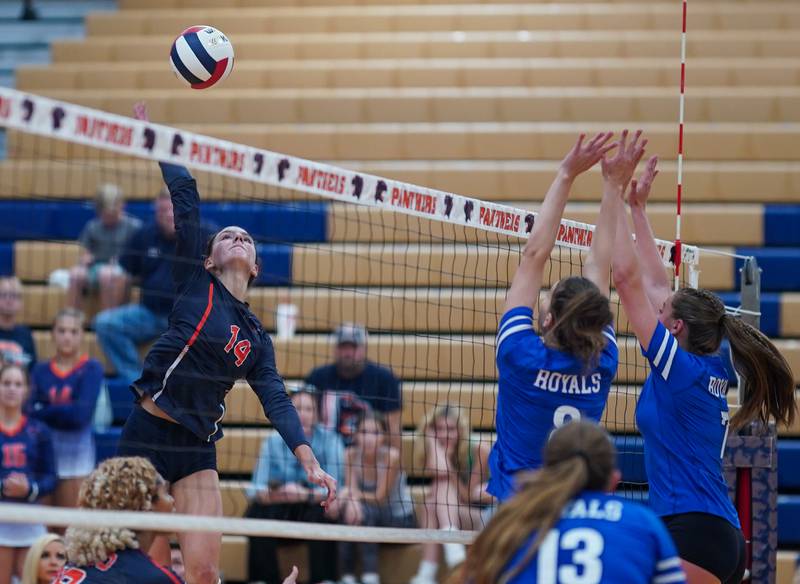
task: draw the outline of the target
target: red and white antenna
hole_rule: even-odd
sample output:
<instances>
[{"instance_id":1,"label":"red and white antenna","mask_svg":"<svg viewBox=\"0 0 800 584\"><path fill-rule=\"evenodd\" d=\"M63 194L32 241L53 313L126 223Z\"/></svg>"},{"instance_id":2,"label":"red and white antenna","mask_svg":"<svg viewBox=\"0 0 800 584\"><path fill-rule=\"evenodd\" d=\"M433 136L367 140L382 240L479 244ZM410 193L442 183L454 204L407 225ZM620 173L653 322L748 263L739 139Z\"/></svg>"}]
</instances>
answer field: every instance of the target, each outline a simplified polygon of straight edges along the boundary
<instances>
[{"instance_id":1,"label":"red and white antenna","mask_svg":"<svg viewBox=\"0 0 800 584\"><path fill-rule=\"evenodd\" d=\"M679 132L677 166L677 192L676 235L674 253L675 279L675 291L680 288L680 269L682 256L681 235L681 212L684 132L686 54L687 20L687 0L682 1L682 23L681 44L680 77L679 118Z\"/></svg>"}]
</instances>

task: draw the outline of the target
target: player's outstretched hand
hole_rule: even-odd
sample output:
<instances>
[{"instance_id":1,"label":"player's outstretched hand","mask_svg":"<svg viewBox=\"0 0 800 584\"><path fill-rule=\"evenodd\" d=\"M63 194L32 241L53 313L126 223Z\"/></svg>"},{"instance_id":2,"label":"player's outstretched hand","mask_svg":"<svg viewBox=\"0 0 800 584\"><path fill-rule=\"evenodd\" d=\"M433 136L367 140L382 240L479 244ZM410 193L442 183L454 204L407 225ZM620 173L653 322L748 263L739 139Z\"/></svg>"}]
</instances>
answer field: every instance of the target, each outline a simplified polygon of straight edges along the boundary
<instances>
[{"instance_id":1,"label":"player's outstretched hand","mask_svg":"<svg viewBox=\"0 0 800 584\"><path fill-rule=\"evenodd\" d=\"M643 172L638 179L631 179L630 188L628 194L628 203L632 206L645 207L653 182L659 172L657 169L658 160L657 156L653 156L648 161Z\"/></svg>"},{"instance_id":2,"label":"player's outstretched hand","mask_svg":"<svg viewBox=\"0 0 800 584\"><path fill-rule=\"evenodd\" d=\"M640 140L642 134L642 130L638 130L635 134L634 138L630 144L627 143L628 134L628 130L624 130L619 141L614 145L618 147L615 155L611 158L607 158L603 156L601 164L604 180L608 183L624 188L626 188L632 177L640 160L644 154L646 145L648 141L645 139Z\"/></svg>"},{"instance_id":3,"label":"player's outstretched hand","mask_svg":"<svg viewBox=\"0 0 800 584\"><path fill-rule=\"evenodd\" d=\"M586 135L582 133L573 147L561 162L561 168L568 178L573 179L582 173L593 167L596 163L602 159L605 153L614 148L615 144L607 144L613 135L613 132L604 132L597 135L589 141L584 143Z\"/></svg>"},{"instance_id":4,"label":"player's outstretched hand","mask_svg":"<svg viewBox=\"0 0 800 584\"><path fill-rule=\"evenodd\" d=\"M291 573L284 579L283 584L294 584L297 582L297 578L299 573L297 566L293 566Z\"/></svg>"},{"instance_id":5,"label":"player's outstretched hand","mask_svg":"<svg viewBox=\"0 0 800 584\"><path fill-rule=\"evenodd\" d=\"M135 119L142 121L150 121L148 112L147 107L145 102L136 102L133 107L134 115Z\"/></svg>"},{"instance_id":6,"label":"player's outstretched hand","mask_svg":"<svg viewBox=\"0 0 800 584\"><path fill-rule=\"evenodd\" d=\"M335 500L337 491L337 481L323 470L315 459L310 463L305 465L305 469L308 481L312 483L327 489L327 498L321 502L321 506L326 508Z\"/></svg>"}]
</instances>

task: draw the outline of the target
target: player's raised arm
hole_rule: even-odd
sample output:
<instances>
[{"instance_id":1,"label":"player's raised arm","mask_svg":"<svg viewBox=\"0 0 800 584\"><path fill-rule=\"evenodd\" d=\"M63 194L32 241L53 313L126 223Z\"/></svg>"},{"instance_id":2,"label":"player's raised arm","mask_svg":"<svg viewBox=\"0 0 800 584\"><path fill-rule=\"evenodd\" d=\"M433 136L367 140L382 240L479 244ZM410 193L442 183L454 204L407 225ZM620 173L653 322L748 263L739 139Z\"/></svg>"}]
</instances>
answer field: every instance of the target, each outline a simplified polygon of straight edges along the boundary
<instances>
[{"instance_id":1,"label":"player's raised arm","mask_svg":"<svg viewBox=\"0 0 800 584\"><path fill-rule=\"evenodd\" d=\"M186 167L169 163L161 162L159 164L164 182L169 191L173 206L176 241L175 253L177 258L173 265L173 273L176 281L182 281L188 277L194 269L198 268L203 255L203 233L200 227L199 195L196 182ZM134 105L134 114L137 120L150 121L146 106L142 101Z\"/></svg>"},{"instance_id":2,"label":"player's raised arm","mask_svg":"<svg viewBox=\"0 0 800 584\"><path fill-rule=\"evenodd\" d=\"M654 155L648 161L642 174L638 180L632 179L628 195L628 201L636 239L635 243L640 259L644 286L649 300L657 312L662 308L670 293L670 285L662 259L657 249L652 229L646 211L646 205L653 181L658 174L657 166L658 160Z\"/></svg>"},{"instance_id":3,"label":"player's raised arm","mask_svg":"<svg viewBox=\"0 0 800 584\"><path fill-rule=\"evenodd\" d=\"M537 301L542 282L544 267L554 246L560 223L569 193L576 177L596 164L614 145L607 144L613 134L609 132L599 134L584 144L585 134L581 134L573 147L560 164L558 172L545 197L537 217L532 231L522 251L522 257L506 298L504 312L516 307L523 306L533 308Z\"/></svg>"},{"instance_id":4,"label":"player's raised arm","mask_svg":"<svg viewBox=\"0 0 800 584\"><path fill-rule=\"evenodd\" d=\"M603 195L590 250L582 271L583 276L593 282L605 296L609 296L609 289L610 269L617 223L617 207L622 205L621 187L618 180L603 180ZM640 140L642 131L637 131L632 141L628 143L628 130L623 130L615 157L615 161L625 156L631 162L638 162L643 155L647 140ZM603 166L605 178L608 164Z\"/></svg>"}]
</instances>

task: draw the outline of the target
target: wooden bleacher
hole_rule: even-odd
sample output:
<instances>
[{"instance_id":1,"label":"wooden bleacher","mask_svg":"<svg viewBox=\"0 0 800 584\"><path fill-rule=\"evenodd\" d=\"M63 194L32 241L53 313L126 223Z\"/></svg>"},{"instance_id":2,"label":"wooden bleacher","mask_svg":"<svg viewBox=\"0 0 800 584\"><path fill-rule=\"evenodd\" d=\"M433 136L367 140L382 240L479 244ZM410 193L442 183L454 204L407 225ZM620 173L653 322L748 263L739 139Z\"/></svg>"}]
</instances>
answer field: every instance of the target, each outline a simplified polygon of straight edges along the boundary
<instances>
[{"instance_id":1,"label":"wooden bleacher","mask_svg":"<svg viewBox=\"0 0 800 584\"><path fill-rule=\"evenodd\" d=\"M335 163L452 192L535 209L560 159L579 131L641 126L649 133L651 151L662 156L662 173L653 190L651 210L657 235L672 238L680 13L675 2L658 1L634 4L626 0L563 0L553 5L535 1L395 0L360 0L349 7L337 0L218 0L119 0L120 12L90 16L85 40L56 42L51 66L21 68L17 73L18 88L130 116L133 101L147 99L153 120L249 145ZM329 205L325 243L293 247L290 288L256 288L250 302L269 330L274 330L274 304L287 296L300 307L299 334L293 341L275 341L279 368L287 378L298 379L331 357L329 331L339 320L357 320L382 333L370 336L370 357L391 366L403 377L405 445L428 406L446 400L464 404L481 438L492 439L496 390L493 351L499 304L516 266L517 241L352 205ZM690 17L683 240L724 249L764 244L765 208L771 203L795 203L800 185L800 60L800 6L789 0L693 2ZM81 146L8 133L8 159L0 167L13 181L0 181L0 199L85 199L97 182L112 174L131 200L150 200L162 185L155 165L92 152ZM243 385L229 393L225 437L219 446L225 514L241 515L246 505L242 477L252 471L261 440L271 431L252 392ZM194 21L221 27L233 41L237 60L233 74L220 88L191 93L176 82L165 57L174 35ZM48 355L52 341L44 328L63 301L63 292L44 285L51 270L71 265L77 256L75 244L33 241L14 244L16 271L25 282L25 321L35 326L39 354ZM619 339L624 358L641 365L622 367L603 422L614 432L632 433L637 387L645 372L632 339ZM310 200L312 196L226 179L225 187L202 192L205 201ZM800 293L785 293L780 300L781 347L800 379ZM577 181L566 217L594 223L599 195L599 175L595 171ZM406 582L420 558L416 547L385 546L381 563L384 583ZM700 284L721 291L736 289L734 263L728 256L702 255ZM228 580L246 581L247 538L225 536L223 564ZM92 334L86 334L87 350L102 359ZM780 557L784 577L792 568L793 554ZM567 252L560 258L574 269L580 258ZM206 173L196 173L201 185L214 183ZM307 561L295 550L282 560ZM800 436L800 424L782 435ZM398 260L399 250L414 263Z\"/></svg>"}]
</instances>

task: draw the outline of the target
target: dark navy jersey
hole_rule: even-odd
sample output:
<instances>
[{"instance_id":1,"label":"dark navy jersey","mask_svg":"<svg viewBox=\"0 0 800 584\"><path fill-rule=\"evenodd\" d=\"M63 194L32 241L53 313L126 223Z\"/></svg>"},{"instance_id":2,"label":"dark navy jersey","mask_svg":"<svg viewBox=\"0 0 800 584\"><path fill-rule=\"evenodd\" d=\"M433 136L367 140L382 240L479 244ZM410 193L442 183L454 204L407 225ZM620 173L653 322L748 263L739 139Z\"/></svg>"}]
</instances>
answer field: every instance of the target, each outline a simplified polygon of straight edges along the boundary
<instances>
[{"instance_id":1,"label":"dark navy jersey","mask_svg":"<svg viewBox=\"0 0 800 584\"><path fill-rule=\"evenodd\" d=\"M28 404L30 416L45 422L49 427L60 430L81 430L91 425L104 374L102 364L96 360L84 355L70 371L59 370L54 361L37 363L31 374L32 389Z\"/></svg>"},{"instance_id":2,"label":"dark navy jersey","mask_svg":"<svg viewBox=\"0 0 800 584\"><path fill-rule=\"evenodd\" d=\"M136 549L126 549L109 555L107 561L89 566L78 567L66 565L56 579L54 584L184 584L183 580L170 570L161 566L140 550Z\"/></svg>"},{"instance_id":3,"label":"dark navy jersey","mask_svg":"<svg viewBox=\"0 0 800 584\"><path fill-rule=\"evenodd\" d=\"M49 429L42 422L22 416L17 424L12 428L6 428L0 425L0 481L12 473L21 473L26 475L30 487L26 497L19 499L12 499L3 494L2 499L20 501L26 500L32 502L54 490L57 481L55 460L51 435Z\"/></svg>"},{"instance_id":4,"label":"dark navy jersey","mask_svg":"<svg viewBox=\"0 0 800 584\"><path fill-rule=\"evenodd\" d=\"M728 496L728 487L723 474L722 461L728 430L729 413L726 395L728 384L725 363L719 355L695 355L680 348L677 341L662 324L658 322L645 355L652 367L637 404L636 421L644 439L646 468L649 485L649 504L659 516L696 512L708 513L724 518L736 527L740 526L736 510Z\"/></svg>"},{"instance_id":5,"label":"dark navy jersey","mask_svg":"<svg viewBox=\"0 0 800 584\"><path fill-rule=\"evenodd\" d=\"M509 582L515 584L677 584L687 582L675 546L664 525L649 509L634 502L604 493L584 491L567 505L560 519L544 539L534 555ZM506 568L511 568L524 560L527 550L535 536L534 531Z\"/></svg>"},{"instance_id":6,"label":"dark navy jersey","mask_svg":"<svg viewBox=\"0 0 800 584\"><path fill-rule=\"evenodd\" d=\"M613 327L609 326L602 331L607 341L595 370L586 372L584 364L574 356L547 346L533 328L533 311L528 307L514 307L506 312L500 321L497 342L498 392L496 418L497 439L489 457L490 477L487 491L502 501L514 494L513 476L521 470L536 470L542 464L542 449L554 429L573 419L584 419L599 422L603 412L618 363L618 349Z\"/></svg>"},{"instance_id":7,"label":"dark navy jersey","mask_svg":"<svg viewBox=\"0 0 800 584\"><path fill-rule=\"evenodd\" d=\"M132 384L137 395L149 394L161 409L202 440L213 442L221 438L223 434L220 424L225 414L225 397L237 379L246 379L258 396L267 416L280 433L291 450L302 444L307 444L297 413L286 392L283 380L277 370L272 342L247 304L234 297L219 279L205 269L201 261L205 244L199 228L199 198L195 181L185 168L162 163L162 172L173 201L176 232L176 257L173 268L177 297L169 317L169 328L155 343L146 357L141 377Z\"/></svg>"}]
</instances>

